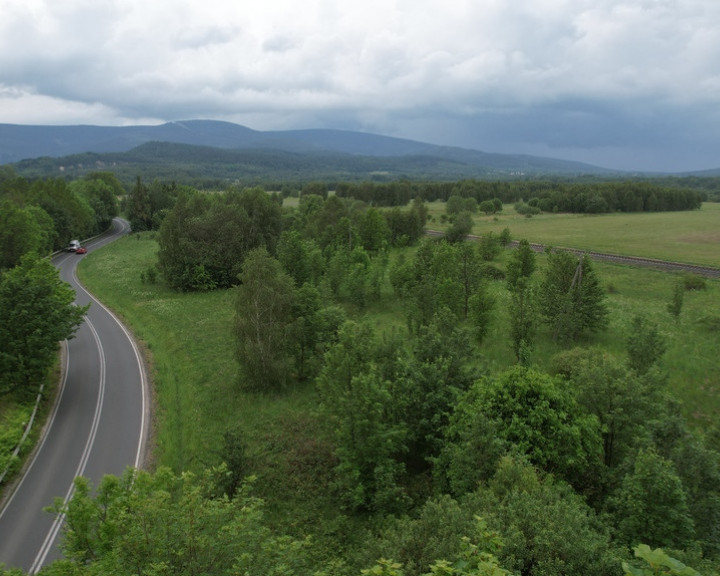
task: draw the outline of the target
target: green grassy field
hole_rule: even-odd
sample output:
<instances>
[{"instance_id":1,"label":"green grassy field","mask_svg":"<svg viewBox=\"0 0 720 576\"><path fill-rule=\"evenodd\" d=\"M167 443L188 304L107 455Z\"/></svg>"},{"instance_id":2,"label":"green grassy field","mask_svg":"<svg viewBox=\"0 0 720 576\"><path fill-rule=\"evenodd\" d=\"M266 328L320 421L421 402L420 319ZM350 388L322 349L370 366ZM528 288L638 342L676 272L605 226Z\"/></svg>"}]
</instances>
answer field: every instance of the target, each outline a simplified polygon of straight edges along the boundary
<instances>
[{"instance_id":1,"label":"green grassy field","mask_svg":"<svg viewBox=\"0 0 720 576\"><path fill-rule=\"evenodd\" d=\"M572 214L542 214L527 218L516 213L512 205L505 205L502 212L496 216L475 215L473 234L481 235L491 231L498 234L507 226L511 231L513 239L526 239L531 242L562 247L583 249L595 251L720 267L720 203L703 203L701 210L680 212L640 213L623 213L594 215ZM447 224L442 222L442 216L445 212L445 202L428 203L432 220L427 226L445 230Z\"/></svg>"}]
</instances>

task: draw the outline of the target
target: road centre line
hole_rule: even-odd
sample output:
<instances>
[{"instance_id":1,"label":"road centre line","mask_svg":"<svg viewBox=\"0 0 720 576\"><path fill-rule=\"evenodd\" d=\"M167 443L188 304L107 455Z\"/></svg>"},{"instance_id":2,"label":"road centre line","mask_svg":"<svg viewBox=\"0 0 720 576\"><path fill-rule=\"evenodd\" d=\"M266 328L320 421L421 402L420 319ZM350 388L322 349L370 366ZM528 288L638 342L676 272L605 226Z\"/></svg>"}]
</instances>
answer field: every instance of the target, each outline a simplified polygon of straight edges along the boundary
<instances>
[{"instance_id":1,"label":"road centre line","mask_svg":"<svg viewBox=\"0 0 720 576\"><path fill-rule=\"evenodd\" d=\"M84 474L97 433L102 412L103 403L106 384L106 364L104 350L98 334L92 322L86 318L86 324L92 332L98 349L100 360L100 367L99 390L95 411L90 433L86 442L84 450L70 486L63 501L63 507L67 506L75 491L74 479ZM57 537L65 518L64 514L57 515L49 532L45 539L41 548L28 572L30 574L35 574L41 569Z\"/></svg>"}]
</instances>

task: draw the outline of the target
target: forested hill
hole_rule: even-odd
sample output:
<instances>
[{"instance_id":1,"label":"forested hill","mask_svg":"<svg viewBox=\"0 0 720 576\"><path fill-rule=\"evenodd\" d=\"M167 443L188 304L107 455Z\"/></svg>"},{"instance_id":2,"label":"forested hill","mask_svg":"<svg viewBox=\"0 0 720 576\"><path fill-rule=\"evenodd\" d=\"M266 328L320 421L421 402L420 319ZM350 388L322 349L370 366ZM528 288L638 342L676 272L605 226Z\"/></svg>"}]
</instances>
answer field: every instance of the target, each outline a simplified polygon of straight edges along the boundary
<instances>
[{"instance_id":1,"label":"forested hill","mask_svg":"<svg viewBox=\"0 0 720 576\"><path fill-rule=\"evenodd\" d=\"M140 173L143 164L174 164L179 173L196 176L202 170L204 178L235 179L249 173L261 174L263 180L292 177L296 179L390 179L399 177L447 179L489 177L498 178L521 175L533 176L554 174L569 175L587 174L608 175L610 171L583 163L525 155L496 154L460 148L440 146L409 140L357 132L333 130L306 130L261 132L227 122L193 120L153 126L104 127L96 126L40 126L0 125L0 164L19 162L17 171L28 176L58 176L62 171L113 166ZM192 160L203 158L203 167ZM235 170L229 169L232 164L239 165Z\"/></svg>"},{"instance_id":2,"label":"forested hill","mask_svg":"<svg viewBox=\"0 0 720 576\"><path fill-rule=\"evenodd\" d=\"M29 179L56 177L80 177L92 171L111 171L125 184L132 183L138 175L147 180L170 180L200 187L224 185L233 181L246 185L307 182L317 180L332 182L391 181L401 179L418 180L453 181L467 178L500 180L525 176L536 177L555 175L571 177L591 173L577 168L574 172L561 162L548 161L528 156L507 157L502 155L486 155L488 159L481 163L428 155L386 156L357 155L331 152L294 152L277 149L227 149L162 142L148 142L126 152L112 153L87 153L55 158L47 156L18 162L13 165L18 174Z\"/></svg>"}]
</instances>

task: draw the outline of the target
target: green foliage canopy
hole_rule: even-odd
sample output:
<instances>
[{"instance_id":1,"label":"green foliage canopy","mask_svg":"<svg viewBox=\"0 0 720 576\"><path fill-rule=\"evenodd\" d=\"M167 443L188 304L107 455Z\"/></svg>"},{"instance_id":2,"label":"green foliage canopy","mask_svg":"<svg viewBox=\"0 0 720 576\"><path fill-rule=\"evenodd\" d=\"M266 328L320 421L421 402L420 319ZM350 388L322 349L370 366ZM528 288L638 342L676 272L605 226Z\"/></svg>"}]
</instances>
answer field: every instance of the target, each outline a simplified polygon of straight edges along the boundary
<instances>
[{"instance_id":1,"label":"green foliage canopy","mask_svg":"<svg viewBox=\"0 0 720 576\"><path fill-rule=\"evenodd\" d=\"M59 342L72 336L82 322L88 307L74 306L75 295L70 286L60 280L58 272L49 261L41 259L33 252L22 256L19 264L0 276L0 340L3 344L0 350L0 395L21 388L29 389L39 384L55 360Z\"/></svg>"},{"instance_id":2,"label":"green foliage canopy","mask_svg":"<svg viewBox=\"0 0 720 576\"><path fill-rule=\"evenodd\" d=\"M497 429L499 436L529 458L531 462L545 470L556 474L576 484L600 463L601 445L598 421L595 417L586 415L578 406L573 390L566 383L533 369L517 366L504 372L495 378L483 378L477 381L464 400L474 406L476 413L499 423Z\"/></svg>"},{"instance_id":3,"label":"green foliage canopy","mask_svg":"<svg viewBox=\"0 0 720 576\"><path fill-rule=\"evenodd\" d=\"M171 287L184 291L201 290L228 287L236 283L244 258L249 251L258 247L264 247L273 255L282 228L280 204L261 189L247 189L210 196L182 190L173 209L166 215L160 228L158 260L160 269Z\"/></svg>"},{"instance_id":4,"label":"green foliage canopy","mask_svg":"<svg viewBox=\"0 0 720 576\"><path fill-rule=\"evenodd\" d=\"M44 256L52 251L52 222L47 214L40 207L19 207L9 200L0 200L0 270L11 268L18 264L22 256L30 251Z\"/></svg>"},{"instance_id":5,"label":"green foliage canopy","mask_svg":"<svg viewBox=\"0 0 720 576\"><path fill-rule=\"evenodd\" d=\"M225 474L223 467L197 477L187 473L178 476L165 467L153 474L129 470L121 477L105 476L95 491L85 478L75 480L75 494L66 507L59 499L51 509L57 514L65 514L66 529L64 545L65 559L57 562L43 572L56 576L64 575L87 576L98 574L149 574L166 573L180 575L202 574L264 576L268 574L298 574L307 569L306 542L274 536L264 522L261 501L250 494L250 485L246 484L232 497L219 492L217 479Z\"/></svg>"},{"instance_id":6,"label":"green foliage canopy","mask_svg":"<svg viewBox=\"0 0 720 576\"><path fill-rule=\"evenodd\" d=\"M541 312L552 329L554 339L567 343L574 342L586 331L598 331L606 326L608 311L605 302L605 294L593 267L591 259L585 254L579 258L568 252L548 250L547 265L539 293L539 303Z\"/></svg>"},{"instance_id":7,"label":"green foliage canopy","mask_svg":"<svg viewBox=\"0 0 720 576\"><path fill-rule=\"evenodd\" d=\"M265 247L260 247L250 252L245 259L240 277L241 283L236 290L235 326L236 348L243 387L250 390L266 391L284 388L287 382L291 363L290 358L292 311L295 299L295 289L292 279L283 271L279 262L270 256Z\"/></svg>"},{"instance_id":8,"label":"green foliage canopy","mask_svg":"<svg viewBox=\"0 0 720 576\"><path fill-rule=\"evenodd\" d=\"M694 525L687 506L687 497L681 481L671 461L664 459L654 449L640 451L636 459L633 471L624 478L620 488L610 503L618 522L619 535L625 543L636 545L641 542L654 546L681 548L694 536Z\"/></svg>"}]
</instances>

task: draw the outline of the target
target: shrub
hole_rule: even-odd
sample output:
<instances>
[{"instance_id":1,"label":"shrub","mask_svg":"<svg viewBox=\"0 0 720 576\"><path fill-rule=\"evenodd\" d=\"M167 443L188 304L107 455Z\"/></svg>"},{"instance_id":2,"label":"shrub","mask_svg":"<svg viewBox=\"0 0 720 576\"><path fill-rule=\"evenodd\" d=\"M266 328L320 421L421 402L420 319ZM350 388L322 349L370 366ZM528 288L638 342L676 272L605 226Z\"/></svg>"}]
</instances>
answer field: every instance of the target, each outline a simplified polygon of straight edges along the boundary
<instances>
[{"instance_id":1,"label":"shrub","mask_svg":"<svg viewBox=\"0 0 720 576\"><path fill-rule=\"evenodd\" d=\"M27 406L21 406L7 410L0 419L0 476L7 469L13 469L18 462L17 457L13 452L22 438L26 426L29 420L31 409Z\"/></svg>"},{"instance_id":2,"label":"shrub","mask_svg":"<svg viewBox=\"0 0 720 576\"><path fill-rule=\"evenodd\" d=\"M528 204L521 201L516 203L514 207L517 213L521 215L525 215L526 217L530 217L541 213L541 209L539 207Z\"/></svg>"},{"instance_id":3,"label":"shrub","mask_svg":"<svg viewBox=\"0 0 720 576\"><path fill-rule=\"evenodd\" d=\"M510 243L512 239L510 229L506 226L501 232L499 236L499 241L500 243L503 247L507 247Z\"/></svg>"},{"instance_id":4,"label":"shrub","mask_svg":"<svg viewBox=\"0 0 720 576\"><path fill-rule=\"evenodd\" d=\"M479 240L479 252L483 260L488 261L494 260L500 253L502 248L498 236L490 232L482 235Z\"/></svg>"},{"instance_id":5,"label":"shrub","mask_svg":"<svg viewBox=\"0 0 720 576\"><path fill-rule=\"evenodd\" d=\"M158 270L154 265L149 265L145 270L141 272L141 282L146 283L155 284L157 280Z\"/></svg>"},{"instance_id":6,"label":"shrub","mask_svg":"<svg viewBox=\"0 0 720 576\"><path fill-rule=\"evenodd\" d=\"M689 273L683 274L683 283L685 290L705 290L707 287L706 279L703 277L695 274Z\"/></svg>"},{"instance_id":7,"label":"shrub","mask_svg":"<svg viewBox=\"0 0 720 576\"><path fill-rule=\"evenodd\" d=\"M488 215L496 213L496 207L492 200L485 200L480 203L479 208L481 211Z\"/></svg>"}]
</instances>

